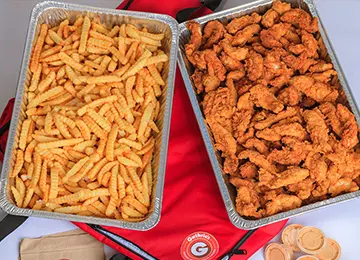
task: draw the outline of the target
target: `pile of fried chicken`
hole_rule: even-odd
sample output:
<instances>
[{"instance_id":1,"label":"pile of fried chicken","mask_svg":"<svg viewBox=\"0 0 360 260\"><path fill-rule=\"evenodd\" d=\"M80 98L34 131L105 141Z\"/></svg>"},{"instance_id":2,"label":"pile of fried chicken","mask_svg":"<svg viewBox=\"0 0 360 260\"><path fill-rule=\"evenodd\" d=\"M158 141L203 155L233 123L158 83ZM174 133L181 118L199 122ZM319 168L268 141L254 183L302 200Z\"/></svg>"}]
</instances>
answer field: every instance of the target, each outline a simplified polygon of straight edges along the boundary
<instances>
[{"instance_id":1,"label":"pile of fried chicken","mask_svg":"<svg viewBox=\"0 0 360 260\"><path fill-rule=\"evenodd\" d=\"M360 156L357 121L348 107L348 103L318 30L318 20L302 9L292 8L289 3L274 1L271 8L262 16L256 13L233 19L226 26L216 20L208 22L202 30L198 23L191 21L186 25L191 35L185 50L188 59L194 67L194 72L191 78L198 94L203 98L202 109L215 141L215 146L224 159L223 171L230 176L230 182L237 188L236 208L240 215L257 219L272 215L341 194L358 190L360 183Z\"/></svg>"}]
</instances>

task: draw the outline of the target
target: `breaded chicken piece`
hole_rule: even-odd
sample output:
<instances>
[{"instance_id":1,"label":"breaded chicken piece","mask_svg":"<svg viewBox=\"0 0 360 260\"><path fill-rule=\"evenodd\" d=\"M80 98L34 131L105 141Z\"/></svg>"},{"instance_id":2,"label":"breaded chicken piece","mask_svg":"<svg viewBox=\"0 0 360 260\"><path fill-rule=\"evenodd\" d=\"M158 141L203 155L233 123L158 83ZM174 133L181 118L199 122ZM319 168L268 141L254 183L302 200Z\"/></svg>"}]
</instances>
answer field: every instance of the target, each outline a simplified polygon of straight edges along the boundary
<instances>
[{"instance_id":1,"label":"breaded chicken piece","mask_svg":"<svg viewBox=\"0 0 360 260\"><path fill-rule=\"evenodd\" d=\"M193 55L193 53L199 49L201 45L202 32L200 24L194 21L191 21L186 24L187 29L189 30L191 34L189 42L185 47L185 50L186 54L188 57Z\"/></svg>"},{"instance_id":2,"label":"breaded chicken piece","mask_svg":"<svg viewBox=\"0 0 360 260\"><path fill-rule=\"evenodd\" d=\"M327 178L329 181L330 186L331 185L333 185L342 177L343 173L338 167L337 165L333 164L332 164L328 167Z\"/></svg>"},{"instance_id":3,"label":"breaded chicken piece","mask_svg":"<svg viewBox=\"0 0 360 260\"><path fill-rule=\"evenodd\" d=\"M268 50L259 43L257 42L253 43L251 46L252 50L264 56L267 54Z\"/></svg>"},{"instance_id":4,"label":"breaded chicken piece","mask_svg":"<svg viewBox=\"0 0 360 260\"><path fill-rule=\"evenodd\" d=\"M295 26L296 27L303 29L309 32L310 33L314 33L318 31L318 21L316 17L312 18L307 12L303 10L298 8L294 8L287 11L280 17L281 22L289 23Z\"/></svg>"},{"instance_id":5,"label":"breaded chicken piece","mask_svg":"<svg viewBox=\"0 0 360 260\"><path fill-rule=\"evenodd\" d=\"M291 7L290 3L282 2L279 0L275 0L277 1L274 1L272 5L272 9L279 13L281 15L286 12L290 10L291 8Z\"/></svg>"},{"instance_id":6,"label":"breaded chicken piece","mask_svg":"<svg viewBox=\"0 0 360 260\"><path fill-rule=\"evenodd\" d=\"M257 24L252 24L237 32L233 38L233 41L230 43L234 46L241 46L245 45L245 43L255 35L259 33L261 29L261 27Z\"/></svg>"},{"instance_id":7,"label":"breaded chicken piece","mask_svg":"<svg viewBox=\"0 0 360 260\"><path fill-rule=\"evenodd\" d=\"M261 78L263 74L263 70L264 68L263 63L263 59L261 55L253 51L251 51L250 53L249 51L248 59L245 60L245 65L248 79L252 81L255 81Z\"/></svg>"},{"instance_id":8,"label":"breaded chicken piece","mask_svg":"<svg viewBox=\"0 0 360 260\"><path fill-rule=\"evenodd\" d=\"M302 95L300 91L298 90L293 86L288 86L290 87L285 88L279 92L278 98L283 104L291 106L295 106L299 104L302 99Z\"/></svg>"},{"instance_id":9,"label":"breaded chicken piece","mask_svg":"<svg viewBox=\"0 0 360 260\"><path fill-rule=\"evenodd\" d=\"M319 108L321 112L324 116L328 127L331 127L332 131L336 133L337 136L341 137L341 136L343 129L342 124L338 115L336 107L331 103L330 102L327 102L320 104Z\"/></svg>"},{"instance_id":10,"label":"breaded chicken piece","mask_svg":"<svg viewBox=\"0 0 360 260\"><path fill-rule=\"evenodd\" d=\"M328 191L331 195L332 196L334 197L342 193L353 192L359 190L359 188L357 184L350 178L340 178L334 185L330 185Z\"/></svg>"},{"instance_id":11,"label":"breaded chicken piece","mask_svg":"<svg viewBox=\"0 0 360 260\"><path fill-rule=\"evenodd\" d=\"M272 9L269 9L263 16L261 21L262 25L263 25L268 28L271 27L279 21L279 13Z\"/></svg>"},{"instance_id":12,"label":"breaded chicken piece","mask_svg":"<svg viewBox=\"0 0 360 260\"><path fill-rule=\"evenodd\" d=\"M330 63L326 63L325 61L321 60L319 61L315 64L309 68L309 71L312 73L317 73L324 72L328 70L331 70L333 67L334 66Z\"/></svg>"},{"instance_id":13,"label":"breaded chicken piece","mask_svg":"<svg viewBox=\"0 0 360 260\"><path fill-rule=\"evenodd\" d=\"M311 66L316 63L316 60L308 57L307 56L305 53L301 53L300 56L297 57L291 54L282 57L282 59L286 65L296 71L298 70L300 74L304 74L309 70L310 66Z\"/></svg>"},{"instance_id":14,"label":"breaded chicken piece","mask_svg":"<svg viewBox=\"0 0 360 260\"><path fill-rule=\"evenodd\" d=\"M294 209L300 207L302 203L302 200L296 196L292 195L282 194L280 194L271 201L266 204L265 214L269 216L277 213Z\"/></svg>"},{"instance_id":15,"label":"breaded chicken piece","mask_svg":"<svg viewBox=\"0 0 360 260\"><path fill-rule=\"evenodd\" d=\"M335 70L331 69L326 71L325 71L321 73L313 73L311 76L317 81L325 83L329 83L331 79L337 76L337 72Z\"/></svg>"},{"instance_id":16,"label":"breaded chicken piece","mask_svg":"<svg viewBox=\"0 0 360 260\"><path fill-rule=\"evenodd\" d=\"M221 54L220 59L223 64L225 67L227 71L240 70L245 70L244 67L244 65L239 61L235 59L234 59L225 53L225 52L221 52Z\"/></svg>"},{"instance_id":17,"label":"breaded chicken piece","mask_svg":"<svg viewBox=\"0 0 360 260\"><path fill-rule=\"evenodd\" d=\"M286 118L281 120L276 124L279 125L284 125L294 123L298 123L303 124L304 120L303 119L300 115L294 115L296 116Z\"/></svg>"},{"instance_id":18,"label":"breaded chicken piece","mask_svg":"<svg viewBox=\"0 0 360 260\"><path fill-rule=\"evenodd\" d=\"M268 110L275 112L273 113L278 113L282 111L284 109L284 105L278 100L277 99L273 93L271 93L267 87L263 85L258 84L250 89L250 98L254 103L257 107L261 107Z\"/></svg>"},{"instance_id":19,"label":"breaded chicken piece","mask_svg":"<svg viewBox=\"0 0 360 260\"><path fill-rule=\"evenodd\" d=\"M325 180L327 177L328 166L326 162L325 157L323 156L319 153L313 151L309 153L305 161L304 165L306 168L310 170L310 178L315 181L319 182Z\"/></svg>"},{"instance_id":20,"label":"breaded chicken piece","mask_svg":"<svg viewBox=\"0 0 360 260\"><path fill-rule=\"evenodd\" d=\"M307 139L307 134L304 128L298 123L290 123L292 124L275 125L270 128L267 128L256 132L256 136L259 138L269 141L279 141L284 136L288 136L297 138L302 141Z\"/></svg>"},{"instance_id":21,"label":"breaded chicken piece","mask_svg":"<svg viewBox=\"0 0 360 260\"><path fill-rule=\"evenodd\" d=\"M226 27L226 29L229 33L234 34L238 31L243 29L248 26L253 24L258 23L261 21L261 17L260 15L256 13L252 13L251 15L246 15L238 18L234 18Z\"/></svg>"},{"instance_id":22,"label":"breaded chicken piece","mask_svg":"<svg viewBox=\"0 0 360 260\"><path fill-rule=\"evenodd\" d=\"M241 70L236 70L232 71L227 74L227 79L231 79L232 80L237 81L244 77L246 73L244 69L239 69Z\"/></svg>"},{"instance_id":23,"label":"breaded chicken piece","mask_svg":"<svg viewBox=\"0 0 360 260\"><path fill-rule=\"evenodd\" d=\"M254 163L250 162L246 162L239 167L239 172L242 178L248 179L252 179L257 177L258 173L258 168Z\"/></svg>"},{"instance_id":24,"label":"breaded chicken piece","mask_svg":"<svg viewBox=\"0 0 360 260\"><path fill-rule=\"evenodd\" d=\"M259 186L267 186L268 188L275 189L300 182L307 178L309 175L309 170L296 166L289 166L286 170L278 174L274 174L263 169L259 169Z\"/></svg>"},{"instance_id":25,"label":"breaded chicken piece","mask_svg":"<svg viewBox=\"0 0 360 260\"><path fill-rule=\"evenodd\" d=\"M316 39L314 38L313 34L306 32L308 31L302 30L301 33L301 41L305 48L305 54L309 57L313 57L317 55L318 44Z\"/></svg>"},{"instance_id":26,"label":"breaded chicken piece","mask_svg":"<svg viewBox=\"0 0 360 260\"><path fill-rule=\"evenodd\" d=\"M252 113L254 105L254 104L250 97L250 93L248 92L240 96L238 100L237 105L238 110L250 110Z\"/></svg>"},{"instance_id":27,"label":"breaded chicken piece","mask_svg":"<svg viewBox=\"0 0 360 260\"><path fill-rule=\"evenodd\" d=\"M243 145L245 148L253 150L257 150L260 153L266 156L268 155L269 151L269 149L265 141L259 139L254 137L247 140Z\"/></svg>"},{"instance_id":28,"label":"breaded chicken piece","mask_svg":"<svg viewBox=\"0 0 360 260\"><path fill-rule=\"evenodd\" d=\"M228 88L220 88L215 91L208 93L204 96L204 100L202 104L203 106L203 110L206 120L209 124L212 123L219 123L223 127L229 132L232 133L232 118L235 111L235 105L232 104L232 100L231 93Z\"/></svg>"},{"instance_id":29,"label":"breaded chicken piece","mask_svg":"<svg viewBox=\"0 0 360 260\"><path fill-rule=\"evenodd\" d=\"M294 86L296 89L318 102L324 102L328 101L333 102L335 101L338 95L338 91L327 84L319 82L316 82L311 76L299 75L301 76L296 76L292 78L289 82L290 86Z\"/></svg>"},{"instance_id":30,"label":"breaded chicken piece","mask_svg":"<svg viewBox=\"0 0 360 260\"><path fill-rule=\"evenodd\" d=\"M224 163L224 172L231 175L235 174L236 170L237 171L239 163L239 161L237 157L234 155L232 154L226 157L225 156Z\"/></svg>"},{"instance_id":31,"label":"breaded chicken piece","mask_svg":"<svg viewBox=\"0 0 360 260\"><path fill-rule=\"evenodd\" d=\"M286 33L283 37L288 40L290 44L294 44L294 45L302 43L301 42L301 40L294 27L290 27Z\"/></svg>"},{"instance_id":32,"label":"breaded chicken piece","mask_svg":"<svg viewBox=\"0 0 360 260\"><path fill-rule=\"evenodd\" d=\"M209 75L214 76L215 76L221 81L225 80L226 69L214 51L209 51L205 53L205 62L206 60Z\"/></svg>"},{"instance_id":33,"label":"breaded chicken piece","mask_svg":"<svg viewBox=\"0 0 360 260\"><path fill-rule=\"evenodd\" d=\"M214 136L215 142L215 147L226 154L234 154L236 153L237 145L236 141L231 133L223 127L218 123L214 122L216 123L209 123L211 129Z\"/></svg>"},{"instance_id":34,"label":"breaded chicken piece","mask_svg":"<svg viewBox=\"0 0 360 260\"><path fill-rule=\"evenodd\" d=\"M212 21L209 21L205 26L203 32L204 33L202 39L202 41L204 44L203 48L206 49L211 48L213 45L218 43L223 37L226 31L223 24L220 22L216 20Z\"/></svg>"},{"instance_id":35,"label":"breaded chicken piece","mask_svg":"<svg viewBox=\"0 0 360 260\"><path fill-rule=\"evenodd\" d=\"M314 181L309 178L307 178L302 181L297 183L288 185L287 188L290 192L296 193L296 196L300 198L302 200L308 199L311 195L311 192L314 190L315 186Z\"/></svg>"},{"instance_id":36,"label":"breaded chicken piece","mask_svg":"<svg viewBox=\"0 0 360 260\"><path fill-rule=\"evenodd\" d=\"M242 186L237 189L236 205L236 209L242 216L253 217L258 219L263 217L265 212L261 209L260 198L258 194L258 193L251 188L244 186Z\"/></svg>"},{"instance_id":37,"label":"breaded chicken piece","mask_svg":"<svg viewBox=\"0 0 360 260\"><path fill-rule=\"evenodd\" d=\"M254 127L259 130L265 129L266 128L277 122L278 122L283 119L294 116L297 114L297 110L295 108L291 107L287 107L287 109L278 113L279 114L273 114L269 115L265 118L262 120L255 123Z\"/></svg>"},{"instance_id":38,"label":"breaded chicken piece","mask_svg":"<svg viewBox=\"0 0 360 260\"><path fill-rule=\"evenodd\" d=\"M281 150L275 149L271 151L267 158L269 161L273 161L284 165L299 165L301 161L305 160L308 154L312 149L312 145L306 142L302 142L295 138L288 137L284 137L283 136L282 141L286 146Z\"/></svg>"},{"instance_id":39,"label":"breaded chicken piece","mask_svg":"<svg viewBox=\"0 0 360 260\"><path fill-rule=\"evenodd\" d=\"M201 84L204 88L206 93L208 93L212 91L217 89L220 85L221 82L219 78L218 79L215 75L211 75L208 74L204 75L203 75Z\"/></svg>"},{"instance_id":40,"label":"breaded chicken piece","mask_svg":"<svg viewBox=\"0 0 360 260\"><path fill-rule=\"evenodd\" d=\"M244 47L233 47L228 41L224 40L220 43L225 53L232 58L238 61L245 60L245 59L247 56L249 51L248 48Z\"/></svg>"},{"instance_id":41,"label":"breaded chicken piece","mask_svg":"<svg viewBox=\"0 0 360 260\"><path fill-rule=\"evenodd\" d=\"M244 143L250 138L254 137L255 131L253 127L249 127L247 131L241 136L237 137L236 142L237 140L238 144L242 144Z\"/></svg>"},{"instance_id":42,"label":"breaded chicken piece","mask_svg":"<svg viewBox=\"0 0 360 260\"><path fill-rule=\"evenodd\" d=\"M277 168L266 159L265 156L255 151L250 150L246 150L241 152L240 152L238 156L239 159L250 159L248 160L261 168L262 168L270 172L275 173L278 171Z\"/></svg>"},{"instance_id":43,"label":"breaded chicken piece","mask_svg":"<svg viewBox=\"0 0 360 260\"><path fill-rule=\"evenodd\" d=\"M194 72L191 77L192 80L196 89L196 92L199 94L203 92L204 91L203 80L204 73L200 70L196 68Z\"/></svg>"},{"instance_id":44,"label":"breaded chicken piece","mask_svg":"<svg viewBox=\"0 0 360 260\"><path fill-rule=\"evenodd\" d=\"M207 66L207 64L205 60L205 54L209 52L211 50L205 50L203 51L196 51L191 55L189 55L187 56L189 61L197 68L201 70L206 70Z\"/></svg>"},{"instance_id":45,"label":"breaded chicken piece","mask_svg":"<svg viewBox=\"0 0 360 260\"><path fill-rule=\"evenodd\" d=\"M312 141L314 145L314 147L316 147L325 153L329 152L332 150L329 144L328 145L329 137L329 130L326 124L324 117L318 108L316 108L312 110L305 110L303 113L304 120L306 121L306 129L309 134Z\"/></svg>"},{"instance_id":46,"label":"breaded chicken piece","mask_svg":"<svg viewBox=\"0 0 360 260\"><path fill-rule=\"evenodd\" d=\"M266 48L283 47L283 45L280 41L280 40L287 32L291 26L291 24L285 23L279 23L274 25L270 28L266 30L261 30L260 35L261 42Z\"/></svg>"},{"instance_id":47,"label":"breaded chicken piece","mask_svg":"<svg viewBox=\"0 0 360 260\"><path fill-rule=\"evenodd\" d=\"M241 110L235 112L233 117L232 120L232 124L234 136L236 138L241 138L245 133L249 127L252 115L252 111L250 110Z\"/></svg>"},{"instance_id":48,"label":"breaded chicken piece","mask_svg":"<svg viewBox=\"0 0 360 260\"><path fill-rule=\"evenodd\" d=\"M341 144L345 147L349 149L354 147L359 141L358 136L358 125L355 118L354 114L350 112L348 108L343 105L339 103L338 105L337 103L337 111L336 113L341 122L343 126L343 130L341 136Z\"/></svg>"}]
</instances>

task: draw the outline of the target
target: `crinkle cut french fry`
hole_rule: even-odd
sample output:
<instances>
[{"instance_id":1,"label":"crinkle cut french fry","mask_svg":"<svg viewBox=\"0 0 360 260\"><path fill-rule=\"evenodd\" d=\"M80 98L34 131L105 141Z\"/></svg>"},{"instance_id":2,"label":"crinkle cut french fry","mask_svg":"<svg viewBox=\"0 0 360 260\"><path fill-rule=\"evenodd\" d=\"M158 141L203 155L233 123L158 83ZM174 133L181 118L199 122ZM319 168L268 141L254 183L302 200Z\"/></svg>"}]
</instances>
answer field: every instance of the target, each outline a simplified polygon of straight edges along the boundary
<instances>
[{"instance_id":1,"label":"crinkle cut french fry","mask_svg":"<svg viewBox=\"0 0 360 260\"><path fill-rule=\"evenodd\" d=\"M101 128L107 132L110 132L111 128L110 124L109 124L105 118L101 116L92 109L88 109L87 113Z\"/></svg>"},{"instance_id":2,"label":"crinkle cut french fry","mask_svg":"<svg viewBox=\"0 0 360 260\"><path fill-rule=\"evenodd\" d=\"M51 39L57 44L61 45L65 45L65 43L63 39L55 32L53 30L49 30L48 33Z\"/></svg>"},{"instance_id":3,"label":"crinkle cut french fry","mask_svg":"<svg viewBox=\"0 0 360 260\"><path fill-rule=\"evenodd\" d=\"M34 48L33 50L31 59L30 64L30 70L33 74L34 73L37 71L39 64L39 60L42 48L44 44L45 38L47 34L48 30L48 26L46 24L42 24L40 28L40 33Z\"/></svg>"},{"instance_id":4,"label":"crinkle cut french fry","mask_svg":"<svg viewBox=\"0 0 360 260\"><path fill-rule=\"evenodd\" d=\"M80 39L80 43L78 51L80 54L85 52L87 43L88 36L91 24L90 19L86 16L85 16L83 21L81 35Z\"/></svg>"},{"instance_id":5,"label":"crinkle cut french fry","mask_svg":"<svg viewBox=\"0 0 360 260\"><path fill-rule=\"evenodd\" d=\"M103 104L113 102L117 100L117 96L115 95L114 95L107 97L98 99L90 103L85 105L78 110L77 113L79 116L83 116L86 113L87 109L91 108L95 108L95 107L103 105Z\"/></svg>"},{"instance_id":6,"label":"crinkle cut french fry","mask_svg":"<svg viewBox=\"0 0 360 260\"><path fill-rule=\"evenodd\" d=\"M50 177L50 185L49 200L54 199L58 196L58 192L59 176L59 169L57 167L53 167L51 168Z\"/></svg>"},{"instance_id":7,"label":"crinkle cut french fry","mask_svg":"<svg viewBox=\"0 0 360 260\"><path fill-rule=\"evenodd\" d=\"M126 80L125 87L125 96L127 103L128 107L131 108L135 107L135 101L133 99L132 95L132 91L135 81L136 77L135 76L131 76Z\"/></svg>"},{"instance_id":8,"label":"crinkle cut french fry","mask_svg":"<svg viewBox=\"0 0 360 260\"><path fill-rule=\"evenodd\" d=\"M35 91L37 89L40 79L40 77L42 69L42 64L41 66L40 62L36 70L33 74L31 79L31 83L29 89L29 91Z\"/></svg>"},{"instance_id":9,"label":"crinkle cut french fry","mask_svg":"<svg viewBox=\"0 0 360 260\"><path fill-rule=\"evenodd\" d=\"M137 210L143 214L147 214L148 213L148 209L142 204L139 201L132 197L128 196L126 196L122 201L129 204L129 205L133 207Z\"/></svg>"},{"instance_id":10,"label":"crinkle cut french fry","mask_svg":"<svg viewBox=\"0 0 360 260\"><path fill-rule=\"evenodd\" d=\"M106 209L105 215L108 216L112 216L114 212L116 209L116 198L112 196L110 197L110 201Z\"/></svg>"},{"instance_id":11,"label":"crinkle cut french fry","mask_svg":"<svg viewBox=\"0 0 360 260\"><path fill-rule=\"evenodd\" d=\"M165 85L165 83L162 78L155 64L152 64L147 66L150 73L155 80L157 84L161 85L161 86Z\"/></svg>"},{"instance_id":12,"label":"crinkle cut french fry","mask_svg":"<svg viewBox=\"0 0 360 260\"><path fill-rule=\"evenodd\" d=\"M154 105L151 103L149 103L146 107L141 118L140 124L138 130L138 136L140 137L144 136L145 130L147 126L152 114L154 109ZM138 149L139 150L142 148Z\"/></svg>"},{"instance_id":13,"label":"crinkle cut french fry","mask_svg":"<svg viewBox=\"0 0 360 260\"><path fill-rule=\"evenodd\" d=\"M148 60L151 55L152 54L148 51L146 52L144 52L143 56L138 59L124 74L124 75L121 77L125 79L136 74L137 73L144 67L146 66Z\"/></svg>"},{"instance_id":14,"label":"crinkle cut french fry","mask_svg":"<svg viewBox=\"0 0 360 260\"><path fill-rule=\"evenodd\" d=\"M93 119L86 115L86 116L83 117L83 120L87 125L91 131L92 132L99 138L101 139L105 139L106 138L106 134L105 133L96 123Z\"/></svg>"},{"instance_id":15,"label":"crinkle cut french fry","mask_svg":"<svg viewBox=\"0 0 360 260\"><path fill-rule=\"evenodd\" d=\"M83 67L80 63L77 62L65 53L63 52L61 52L58 54L60 59L61 60L66 64L75 69L79 71L82 71Z\"/></svg>"},{"instance_id":16,"label":"crinkle cut french fry","mask_svg":"<svg viewBox=\"0 0 360 260\"><path fill-rule=\"evenodd\" d=\"M86 124L85 122L80 119L76 119L78 120L75 120L75 122L81 133L83 138L85 139L83 140L90 140L91 136L91 132L89 128Z\"/></svg>"},{"instance_id":17,"label":"crinkle cut french fry","mask_svg":"<svg viewBox=\"0 0 360 260\"><path fill-rule=\"evenodd\" d=\"M87 176L89 179L93 179L105 165L108 162L106 158L101 159L99 162L98 161L95 165L89 172L87 175Z\"/></svg>"},{"instance_id":18,"label":"crinkle cut french fry","mask_svg":"<svg viewBox=\"0 0 360 260\"><path fill-rule=\"evenodd\" d=\"M48 161L46 158L43 162L40 174L39 182L39 186L41 190L43 193L46 192L46 185L47 173Z\"/></svg>"},{"instance_id":19,"label":"crinkle cut french fry","mask_svg":"<svg viewBox=\"0 0 360 260\"><path fill-rule=\"evenodd\" d=\"M25 150L27 141L28 131L29 133L30 125L32 120L30 119L26 119L25 121L24 119L22 126L20 134L19 143L19 148L23 151Z\"/></svg>"},{"instance_id":20,"label":"crinkle cut french fry","mask_svg":"<svg viewBox=\"0 0 360 260\"><path fill-rule=\"evenodd\" d=\"M136 189L138 189L140 192L142 189L142 184L139 177L136 172L136 168L128 166L126 166L126 168L130 177L130 178Z\"/></svg>"},{"instance_id":21,"label":"crinkle cut french fry","mask_svg":"<svg viewBox=\"0 0 360 260\"><path fill-rule=\"evenodd\" d=\"M16 158L15 163L11 177L17 177L20 172L23 166L24 162L24 152L22 150L18 149L16 154Z\"/></svg>"},{"instance_id":22,"label":"crinkle cut french fry","mask_svg":"<svg viewBox=\"0 0 360 260\"><path fill-rule=\"evenodd\" d=\"M55 124L57 129L60 131L61 135L68 139L72 137L70 133L67 128L67 127L61 119L59 114L56 113L53 115Z\"/></svg>"},{"instance_id":23,"label":"crinkle cut french fry","mask_svg":"<svg viewBox=\"0 0 360 260\"><path fill-rule=\"evenodd\" d=\"M151 165L149 162L147 165L146 163L145 170L147 179L148 187L149 196L151 195L152 191L151 189L153 184L153 180L152 171Z\"/></svg>"},{"instance_id":24,"label":"crinkle cut french fry","mask_svg":"<svg viewBox=\"0 0 360 260\"><path fill-rule=\"evenodd\" d=\"M90 160L87 164L83 165L79 172L77 172L74 176L70 177L70 179L69 180L73 182L78 182L92 169L94 165L92 161Z\"/></svg>"},{"instance_id":25,"label":"crinkle cut french fry","mask_svg":"<svg viewBox=\"0 0 360 260\"><path fill-rule=\"evenodd\" d=\"M63 184L64 183L67 182L68 179L74 175L88 162L90 158L89 157L85 157L85 158L79 160L66 174L62 179Z\"/></svg>"},{"instance_id":26,"label":"crinkle cut french fry","mask_svg":"<svg viewBox=\"0 0 360 260\"><path fill-rule=\"evenodd\" d=\"M129 206L123 205L121 207L121 212L123 212L124 213L130 217L143 217L143 214L134 209L130 208Z\"/></svg>"},{"instance_id":27,"label":"crinkle cut french fry","mask_svg":"<svg viewBox=\"0 0 360 260\"><path fill-rule=\"evenodd\" d=\"M49 99L50 99L56 95L57 95L63 91L64 90L63 87L59 86L52 88L49 90L43 93L38 94L28 105L28 109L36 107L36 106L45 101Z\"/></svg>"},{"instance_id":28,"label":"crinkle cut french fry","mask_svg":"<svg viewBox=\"0 0 360 260\"><path fill-rule=\"evenodd\" d=\"M16 204L18 207L22 207L22 203L23 203L20 193L14 186L11 186L11 190L15 200Z\"/></svg>"},{"instance_id":29,"label":"crinkle cut french fry","mask_svg":"<svg viewBox=\"0 0 360 260\"><path fill-rule=\"evenodd\" d=\"M72 139L68 139L55 141L43 143L38 144L37 148L40 150L43 149L58 148L56 147L70 146L75 145L84 141L84 139L82 138L70 138Z\"/></svg>"},{"instance_id":30,"label":"crinkle cut french fry","mask_svg":"<svg viewBox=\"0 0 360 260\"><path fill-rule=\"evenodd\" d=\"M109 133L106 145L106 157L108 161L113 161L114 159L114 146L118 132L119 130L118 125L114 124Z\"/></svg>"},{"instance_id":31,"label":"crinkle cut french fry","mask_svg":"<svg viewBox=\"0 0 360 260\"><path fill-rule=\"evenodd\" d=\"M34 158L34 170L30 185L30 188L35 188L37 186L40 176L42 164L41 155L39 153L35 153Z\"/></svg>"},{"instance_id":32,"label":"crinkle cut french fry","mask_svg":"<svg viewBox=\"0 0 360 260\"><path fill-rule=\"evenodd\" d=\"M46 77L45 79L40 82L37 88L40 91L38 92L42 92L47 91L50 86L50 84L54 81L56 77L56 73L54 71L50 71L50 72Z\"/></svg>"},{"instance_id":33,"label":"crinkle cut french fry","mask_svg":"<svg viewBox=\"0 0 360 260\"><path fill-rule=\"evenodd\" d=\"M146 65L148 66L152 64L156 64L160 62L167 62L169 58L168 57L166 54L158 54L160 55L150 57L147 61Z\"/></svg>"}]
</instances>

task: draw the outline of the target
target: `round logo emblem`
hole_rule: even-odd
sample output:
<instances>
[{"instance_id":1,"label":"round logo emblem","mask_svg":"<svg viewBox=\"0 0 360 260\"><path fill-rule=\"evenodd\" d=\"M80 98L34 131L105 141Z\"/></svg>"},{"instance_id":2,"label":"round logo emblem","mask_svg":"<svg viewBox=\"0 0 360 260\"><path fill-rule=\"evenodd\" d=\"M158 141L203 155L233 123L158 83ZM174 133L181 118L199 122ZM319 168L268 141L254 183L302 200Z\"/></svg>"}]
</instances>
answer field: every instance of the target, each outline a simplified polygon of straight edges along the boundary
<instances>
[{"instance_id":1,"label":"round logo emblem","mask_svg":"<svg viewBox=\"0 0 360 260\"><path fill-rule=\"evenodd\" d=\"M215 237L210 234L206 232L199 231L191 234L186 237L183 242L181 246L180 253L183 259L188 260L204 260L213 259L219 251L219 245Z\"/></svg>"}]
</instances>

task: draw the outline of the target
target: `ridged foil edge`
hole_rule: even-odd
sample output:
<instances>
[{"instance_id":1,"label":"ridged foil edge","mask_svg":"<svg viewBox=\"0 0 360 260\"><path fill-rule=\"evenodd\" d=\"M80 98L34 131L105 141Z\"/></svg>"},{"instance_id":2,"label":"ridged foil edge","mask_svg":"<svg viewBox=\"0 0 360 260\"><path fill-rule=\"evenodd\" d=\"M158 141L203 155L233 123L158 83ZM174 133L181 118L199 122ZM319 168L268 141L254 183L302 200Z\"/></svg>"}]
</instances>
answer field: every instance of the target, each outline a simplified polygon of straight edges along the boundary
<instances>
[{"instance_id":1,"label":"ridged foil edge","mask_svg":"<svg viewBox=\"0 0 360 260\"><path fill-rule=\"evenodd\" d=\"M179 29L179 35L180 39L179 43L178 62L183 79L205 144L212 166L230 221L238 228L248 230L257 228L289 218L319 209L354 199L360 197L360 191L345 194L332 198L303 206L299 208L257 220L253 220L245 219L236 212L235 202L231 197L223 176L223 172L217 158L215 148L212 143L212 138L209 133L197 99L197 95L192 85L191 79L185 63L186 56L184 52L184 46L180 40L184 37L188 37L189 33L186 27L186 22L180 24ZM319 31L323 40L335 69L337 71L339 80L348 99L349 103L358 123L360 123L359 109L356 103L353 95L339 62L324 28L313 0L285 0L285 2L289 2L294 6L301 6L305 4L308 8L313 17L319 18ZM259 0L247 4L198 18L193 20L198 21L202 25L209 21L217 19L230 19L254 12L258 9L266 5L270 5L273 0Z\"/></svg>"},{"instance_id":2,"label":"ridged foil edge","mask_svg":"<svg viewBox=\"0 0 360 260\"><path fill-rule=\"evenodd\" d=\"M156 226L160 220L162 204L167 156L171 114L174 89L176 62L178 43L178 24L175 19L170 16L166 15L152 13L128 11L93 7L74 4L51 1L45 1L36 5L33 9L30 18L21 68L19 76L14 106L9 132L2 170L0 180L0 207L8 214L65 220L110 226L133 230L144 231L148 230ZM35 37L36 26L40 15L46 10L53 8L58 8L75 11L84 12L82 11L114 15L148 19L159 21L168 25L172 33L169 62L168 83L166 97L166 102L164 112L164 122L163 127L162 142L160 150L160 166L159 164L156 186L156 194L154 200L154 208L153 212L149 214L145 220L140 222L129 222L112 219L56 213L29 209L19 208L10 202L7 197L7 191L8 178L10 167L10 160L12 153L20 111L20 107L22 102L27 71L29 64L33 42Z\"/></svg>"}]
</instances>

